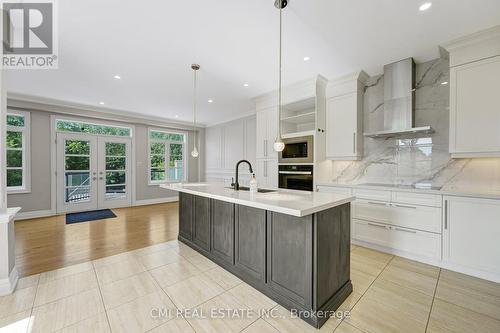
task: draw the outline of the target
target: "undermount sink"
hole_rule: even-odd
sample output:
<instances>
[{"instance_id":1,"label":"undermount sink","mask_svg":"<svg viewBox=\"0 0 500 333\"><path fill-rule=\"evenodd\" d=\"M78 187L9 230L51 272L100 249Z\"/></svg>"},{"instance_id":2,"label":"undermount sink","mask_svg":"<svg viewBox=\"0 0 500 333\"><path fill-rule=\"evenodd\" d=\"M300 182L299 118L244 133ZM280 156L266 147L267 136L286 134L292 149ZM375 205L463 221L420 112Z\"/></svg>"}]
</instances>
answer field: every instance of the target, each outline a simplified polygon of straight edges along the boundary
<instances>
[{"instance_id":1,"label":"undermount sink","mask_svg":"<svg viewBox=\"0 0 500 333\"><path fill-rule=\"evenodd\" d=\"M276 190L264 189L258 189L257 192L260 193L267 193L276 192ZM250 189L250 188L245 186L241 186L240 185L239 190L244 191L249 191ZM232 187L225 187L229 189L235 189Z\"/></svg>"}]
</instances>

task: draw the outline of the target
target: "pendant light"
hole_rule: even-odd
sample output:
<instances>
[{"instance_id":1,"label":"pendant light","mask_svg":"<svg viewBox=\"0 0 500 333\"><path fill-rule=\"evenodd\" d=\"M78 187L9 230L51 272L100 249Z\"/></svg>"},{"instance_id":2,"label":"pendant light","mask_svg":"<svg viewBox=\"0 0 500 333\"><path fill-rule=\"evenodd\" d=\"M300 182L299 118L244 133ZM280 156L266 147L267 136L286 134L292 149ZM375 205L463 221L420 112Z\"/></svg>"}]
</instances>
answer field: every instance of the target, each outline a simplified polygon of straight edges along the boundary
<instances>
[{"instance_id":1,"label":"pendant light","mask_svg":"<svg viewBox=\"0 0 500 333\"><path fill-rule=\"evenodd\" d=\"M197 158L199 156L199 152L197 148L196 121L196 110L197 104L196 97L197 79L196 81L197 76L197 72L200 68L200 65L196 64L191 64L191 69L193 70L194 76L193 100L193 126L194 142L194 146L192 152L191 150L191 155L193 158Z\"/></svg>"},{"instance_id":2,"label":"pendant light","mask_svg":"<svg viewBox=\"0 0 500 333\"><path fill-rule=\"evenodd\" d=\"M284 150L285 146L284 142L282 141L281 134L281 125L282 103L282 10L287 6L288 2L287 0L276 0L274 4L279 10L279 71L279 77L278 100L278 117L277 136L273 145L273 149L277 152L280 152Z\"/></svg>"}]
</instances>

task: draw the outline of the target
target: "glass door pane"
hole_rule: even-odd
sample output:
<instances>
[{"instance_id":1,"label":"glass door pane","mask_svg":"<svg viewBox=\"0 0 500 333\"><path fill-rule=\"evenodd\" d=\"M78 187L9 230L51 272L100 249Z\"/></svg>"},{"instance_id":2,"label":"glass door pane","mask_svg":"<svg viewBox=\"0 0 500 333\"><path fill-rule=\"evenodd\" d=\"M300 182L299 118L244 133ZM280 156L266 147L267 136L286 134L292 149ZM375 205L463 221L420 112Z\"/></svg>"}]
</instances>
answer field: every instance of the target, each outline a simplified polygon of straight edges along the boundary
<instances>
[{"instance_id":1,"label":"glass door pane","mask_svg":"<svg viewBox=\"0 0 500 333\"><path fill-rule=\"evenodd\" d=\"M182 181L184 178L184 172L183 168L184 164L183 159L183 144L174 144L170 143L169 166L169 180L174 181Z\"/></svg>"},{"instance_id":2,"label":"glass door pane","mask_svg":"<svg viewBox=\"0 0 500 333\"><path fill-rule=\"evenodd\" d=\"M65 140L64 155L64 181L65 203L72 203L87 202L91 200L91 145L90 141L73 139Z\"/></svg>"},{"instance_id":3,"label":"glass door pane","mask_svg":"<svg viewBox=\"0 0 500 333\"><path fill-rule=\"evenodd\" d=\"M125 199L127 196L127 156L126 152L127 150L126 143L109 142L105 142L105 200L110 200Z\"/></svg>"}]
</instances>

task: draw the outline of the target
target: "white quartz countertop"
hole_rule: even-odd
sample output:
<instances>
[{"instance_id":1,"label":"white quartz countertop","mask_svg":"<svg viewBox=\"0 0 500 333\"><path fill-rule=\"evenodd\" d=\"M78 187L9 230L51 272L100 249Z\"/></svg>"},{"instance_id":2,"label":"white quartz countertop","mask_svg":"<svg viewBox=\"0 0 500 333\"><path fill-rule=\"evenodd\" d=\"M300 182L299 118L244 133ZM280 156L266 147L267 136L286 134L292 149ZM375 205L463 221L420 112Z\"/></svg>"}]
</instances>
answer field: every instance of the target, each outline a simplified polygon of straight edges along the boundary
<instances>
[{"instance_id":1,"label":"white quartz countertop","mask_svg":"<svg viewBox=\"0 0 500 333\"><path fill-rule=\"evenodd\" d=\"M350 202L356 199L352 196L330 193L301 191L278 189L274 192L266 193L251 193L248 191L238 191L228 188L222 183L178 183L161 185L160 187L167 189L233 203L276 212L299 217L305 216Z\"/></svg>"},{"instance_id":2,"label":"white quartz countertop","mask_svg":"<svg viewBox=\"0 0 500 333\"><path fill-rule=\"evenodd\" d=\"M372 189L387 190L403 192L409 192L433 194L442 195L455 196L476 198L489 199L495 199L500 200L500 191L493 189L489 189L473 187L463 188L454 188L444 187L438 190L436 189L412 188L403 186L401 187L396 186L379 184L380 185L364 184L349 184L330 182L323 182L315 184L318 186L325 186L340 187L353 188Z\"/></svg>"}]
</instances>

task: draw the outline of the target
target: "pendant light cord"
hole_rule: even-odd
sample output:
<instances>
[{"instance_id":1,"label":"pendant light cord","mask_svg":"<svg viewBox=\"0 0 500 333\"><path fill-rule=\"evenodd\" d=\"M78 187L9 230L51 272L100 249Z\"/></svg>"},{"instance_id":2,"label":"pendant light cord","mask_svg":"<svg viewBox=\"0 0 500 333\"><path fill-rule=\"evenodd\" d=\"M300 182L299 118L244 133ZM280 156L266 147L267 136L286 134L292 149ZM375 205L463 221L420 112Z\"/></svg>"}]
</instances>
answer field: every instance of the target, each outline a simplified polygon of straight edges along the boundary
<instances>
[{"instance_id":1,"label":"pendant light cord","mask_svg":"<svg viewBox=\"0 0 500 333\"><path fill-rule=\"evenodd\" d=\"M197 143L196 140L196 119L197 99L196 91L197 83L197 71L198 70L194 69L194 76L193 95L193 106L194 120L193 124L194 140L194 146L195 148Z\"/></svg>"},{"instance_id":2,"label":"pendant light cord","mask_svg":"<svg viewBox=\"0 0 500 333\"><path fill-rule=\"evenodd\" d=\"M280 11L279 23L280 27L279 28L279 84L278 97L279 101L278 110L278 138L281 139L281 123L282 101L282 6L282 0L279 0L279 13Z\"/></svg>"}]
</instances>

